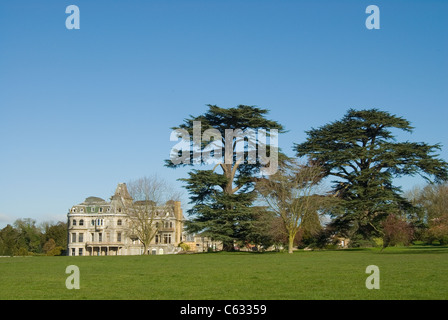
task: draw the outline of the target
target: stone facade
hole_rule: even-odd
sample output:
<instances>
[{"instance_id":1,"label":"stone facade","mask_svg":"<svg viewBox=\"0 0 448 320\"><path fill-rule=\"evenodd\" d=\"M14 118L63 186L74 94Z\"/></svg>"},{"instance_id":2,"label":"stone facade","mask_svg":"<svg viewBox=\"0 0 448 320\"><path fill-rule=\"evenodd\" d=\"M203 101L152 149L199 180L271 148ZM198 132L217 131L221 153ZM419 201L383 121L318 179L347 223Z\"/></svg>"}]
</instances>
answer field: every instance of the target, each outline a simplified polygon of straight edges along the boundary
<instances>
[{"instance_id":1,"label":"stone facade","mask_svg":"<svg viewBox=\"0 0 448 320\"><path fill-rule=\"evenodd\" d=\"M128 192L126 184L122 183L117 186L115 193L108 202L98 197L87 197L84 202L72 207L67 215L68 235L68 247L67 254L71 256L126 255L139 255L143 253L144 247L130 227L134 218L129 213L139 205L143 205L147 202L134 201ZM152 226L157 229L156 234L147 248L148 254L172 254L180 251L179 244L182 240L183 224L184 219L179 201L169 201L163 206L154 207L152 215Z\"/></svg>"}]
</instances>

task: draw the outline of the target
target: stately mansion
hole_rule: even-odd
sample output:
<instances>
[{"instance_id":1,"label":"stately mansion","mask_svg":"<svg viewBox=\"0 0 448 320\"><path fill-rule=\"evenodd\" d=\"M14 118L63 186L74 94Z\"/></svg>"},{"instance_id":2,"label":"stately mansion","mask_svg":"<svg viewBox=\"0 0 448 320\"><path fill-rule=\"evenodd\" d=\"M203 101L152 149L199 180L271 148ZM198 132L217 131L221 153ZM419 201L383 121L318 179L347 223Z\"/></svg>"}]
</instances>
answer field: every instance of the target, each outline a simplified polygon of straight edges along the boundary
<instances>
[{"instance_id":1,"label":"stately mansion","mask_svg":"<svg viewBox=\"0 0 448 320\"><path fill-rule=\"evenodd\" d=\"M144 247L135 232L136 216L129 214L133 209L145 206L145 201L136 201L130 196L125 183L119 183L114 194L109 202L99 197L87 197L84 202L72 207L68 214L68 255L72 256L121 255L139 255L143 253ZM151 241L147 246L148 254L165 254L176 253L181 250L178 246L182 239L184 217L183 217L180 201L168 201L164 206L152 207L150 215L151 225L155 234Z\"/></svg>"}]
</instances>

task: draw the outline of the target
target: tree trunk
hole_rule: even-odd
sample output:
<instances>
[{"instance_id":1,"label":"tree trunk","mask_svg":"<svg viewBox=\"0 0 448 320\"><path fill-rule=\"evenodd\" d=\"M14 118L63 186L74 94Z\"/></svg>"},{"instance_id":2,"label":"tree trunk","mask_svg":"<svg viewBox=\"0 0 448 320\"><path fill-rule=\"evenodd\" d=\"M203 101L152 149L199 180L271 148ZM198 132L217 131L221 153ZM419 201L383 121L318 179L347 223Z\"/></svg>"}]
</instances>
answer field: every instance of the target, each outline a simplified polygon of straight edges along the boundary
<instances>
[{"instance_id":1,"label":"tree trunk","mask_svg":"<svg viewBox=\"0 0 448 320\"><path fill-rule=\"evenodd\" d=\"M229 241L223 241L223 251L234 251L234 244L233 240Z\"/></svg>"},{"instance_id":2,"label":"tree trunk","mask_svg":"<svg viewBox=\"0 0 448 320\"><path fill-rule=\"evenodd\" d=\"M289 238L288 253L293 253L293 246L294 242L295 234L289 234Z\"/></svg>"}]
</instances>

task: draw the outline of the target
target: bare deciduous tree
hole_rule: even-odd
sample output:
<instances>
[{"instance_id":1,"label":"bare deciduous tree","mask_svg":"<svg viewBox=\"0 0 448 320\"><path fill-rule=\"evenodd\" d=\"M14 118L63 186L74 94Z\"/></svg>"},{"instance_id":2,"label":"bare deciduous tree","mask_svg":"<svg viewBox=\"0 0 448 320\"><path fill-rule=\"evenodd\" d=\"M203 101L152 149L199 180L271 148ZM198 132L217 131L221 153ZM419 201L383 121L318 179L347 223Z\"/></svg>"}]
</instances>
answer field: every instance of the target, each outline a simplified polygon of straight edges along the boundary
<instances>
[{"instance_id":1,"label":"bare deciduous tree","mask_svg":"<svg viewBox=\"0 0 448 320\"><path fill-rule=\"evenodd\" d=\"M323 172L322 168L316 165L308 164L302 164L292 158L280 164L277 173L261 179L257 183L257 190L261 194L263 199L274 212L282 219L288 234L289 252L292 254L294 239L301 226L306 220L312 221L320 207L323 205L325 197L319 194L319 184L323 176Z\"/></svg>"},{"instance_id":2,"label":"bare deciduous tree","mask_svg":"<svg viewBox=\"0 0 448 320\"><path fill-rule=\"evenodd\" d=\"M160 207L170 201L180 201L181 193L174 190L167 182L156 175L153 175L148 177L144 177L131 181L127 183L128 192L133 199L133 203L127 207L128 222L127 220L129 237L140 240L144 247L143 254L148 254L148 247L151 242L158 233L160 228L164 223L164 214L160 211Z\"/></svg>"},{"instance_id":3,"label":"bare deciduous tree","mask_svg":"<svg viewBox=\"0 0 448 320\"><path fill-rule=\"evenodd\" d=\"M419 207L420 209L418 218L416 222L422 222L426 227L422 235L424 239L430 243L435 240L445 243L448 242L448 183L446 182L443 184L427 184L424 188L416 187L406 193L406 197L410 200L413 205Z\"/></svg>"}]
</instances>

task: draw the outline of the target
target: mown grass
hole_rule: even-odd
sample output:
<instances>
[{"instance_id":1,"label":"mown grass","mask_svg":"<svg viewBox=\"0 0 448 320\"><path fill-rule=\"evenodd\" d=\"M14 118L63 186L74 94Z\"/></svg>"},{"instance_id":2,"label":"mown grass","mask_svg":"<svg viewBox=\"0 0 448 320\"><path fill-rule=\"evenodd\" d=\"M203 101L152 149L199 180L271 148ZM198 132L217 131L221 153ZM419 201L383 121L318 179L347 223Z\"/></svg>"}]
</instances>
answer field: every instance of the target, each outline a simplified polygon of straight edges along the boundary
<instances>
[{"instance_id":1,"label":"mown grass","mask_svg":"<svg viewBox=\"0 0 448 320\"><path fill-rule=\"evenodd\" d=\"M299 300L306 299L363 299L426 299L435 300L448 298L448 276L446 271L448 263L448 247L388 248L382 252L377 249L340 250L286 253L215 253L184 255L146 256L70 257L12 257L0 258L0 299L134 299L194 300L199 299ZM80 289L68 290L64 284L69 275L64 272L68 265L77 265L80 270ZM377 265L380 271L380 289L366 289L365 282L368 276L365 272L368 265Z\"/></svg>"}]
</instances>

